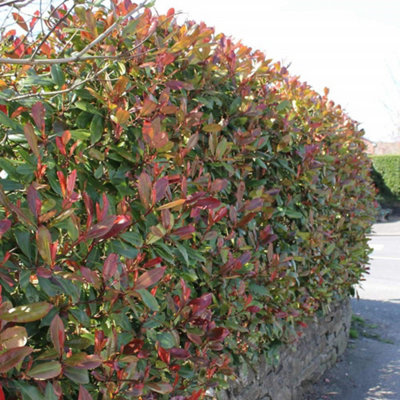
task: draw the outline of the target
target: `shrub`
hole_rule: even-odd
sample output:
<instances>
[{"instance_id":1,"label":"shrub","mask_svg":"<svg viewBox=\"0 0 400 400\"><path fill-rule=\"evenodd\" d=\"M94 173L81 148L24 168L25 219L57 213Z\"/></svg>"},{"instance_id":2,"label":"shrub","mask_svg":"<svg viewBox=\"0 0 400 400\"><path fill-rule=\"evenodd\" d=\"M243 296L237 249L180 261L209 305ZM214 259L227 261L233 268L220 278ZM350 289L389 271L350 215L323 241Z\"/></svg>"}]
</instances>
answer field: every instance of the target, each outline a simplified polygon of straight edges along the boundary
<instances>
[{"instance_id":1,"label":"shrub","mask_svg":"<svg viewBox=\"0 0 400 400\"><path fill-rule=\"evenodd\" d=\"M336 299L348 295L365 270L369 252L366 236L373 217L373 190L368 176L369 162L363 151L362 133L341 108L300 81L279 64L199 23L175 24L172 11L158 18L148 9L121 22L122 26L77 59L73 57L115 22L115 17L130 14L133 6L127 1L114 4L114 13L104 7L81 4L68 14L64 8L54 11L50 21L56 27L40 47L41 36L34 43L5 34L1 49L14 59L2 62L1 107L0 273L2 302L0 308L0 397L31 399L78 399L167 398L195 400L202 397L208 387L223 388L236 363L272 353L276 344L295 340L309 316ZM28 61L37 47L41 62ZM74 61L49 64L49 60L64 57Z\"/></svg>"},{"instance_id":2,"label":"shrub","mask_svg":"<svg viewBox=\"0 0 400 400\"><path fill-rule=\"evenodd\" d=\"M373 168L371 176L378 191L378 200L385 206L389 206L398 205L400 202L400 155L379 155L379 156L371 156Z\"/></svg>"}]
</instances>

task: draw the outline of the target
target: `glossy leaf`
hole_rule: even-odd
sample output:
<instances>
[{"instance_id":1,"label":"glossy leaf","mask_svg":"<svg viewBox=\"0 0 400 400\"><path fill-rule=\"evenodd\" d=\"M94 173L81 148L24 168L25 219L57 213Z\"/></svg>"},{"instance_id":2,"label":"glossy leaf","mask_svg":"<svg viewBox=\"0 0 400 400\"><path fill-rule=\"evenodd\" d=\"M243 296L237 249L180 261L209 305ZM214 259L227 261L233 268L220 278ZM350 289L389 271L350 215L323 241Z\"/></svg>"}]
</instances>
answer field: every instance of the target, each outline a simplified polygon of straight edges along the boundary
<instances>
[{"instance_id":1,"label":"glossy leaf","mask_svg":"<svg viewBox=\"0 0 400 400\"><path fill-rule=\"evenodd\" d=\"M0 355L0 373L4 373L9 371L11 369L16 366L25 359L28 355L32 353L33 349L29 347L18 347L12 348L7 350Z\"/></svg>"},{"instance_id":2,"label":"glossy leaf","mask_svg":"<svg viewBox=\"0 0 400 400\"><path fill-rule=\"evenodd\" d=\"M50 265L52 264L51 249L51 245L52 241L50 232L49 231L45 226L40 226L38 229L36 237L37 244L38 250L41 256L46 264Z\"/></svg>"},{"instance_id":3,"label":"glossy leaf","mask_svg":"<svg viewBox=\"0 0 400 400\"><path fill-rule=\"evenodd\" d=\"M50 334L53 345L59 355L62 356L64 351L65 335L65 328L62 319L58 316L60 315L55 315L50 325Z\"/></svg>"},{"instance_id":4,"label":"glossy leaf","mask_svg":"<svg viewBox=\"0 0 400 400\"><path fill-rule=\"evenodd\" d=\"M155 268L151 270L149 270L140 275L135 284L135 290L144 289L148 288L148 287L153 285L159 281L163 276L165 272L166 268L167 267L162 267L158 268Z\"/></svg>"},{"instance_id":5,"label":"glossy leaf","mask_svg":"<svg viewBox=\"0 0 400 400\"><path fill-rule=\"evenodd\" d=\"M7 350L12 348L19 347L24 347L27 342L28 335L25 327L19 326L14 326L6 329L0 333L0 346Z\"/></svg>"},{"instance_id":6,"label":"glossy leaf","mask_svg":"<svg viewBox=\"0 0 400 400\"><path fill-rule=\"evenodd\" d=\"M51 362L47 362L39 364L30 369L28 375L32 378L38 380L45 380L49 379L54 378L61 374L62 367L60 363L57 361L49 361Z\"/></svg>"},{"instance_id":7,"label":"glossy leaf","mask_svg":"<svg viewBox=\"0 0 400 400\"><path fill-rule=\"evenodd\" d=\"M46 302L39 302L26 305L19 306L14 308L10 308L9 310L5 312L0 314L0 319L11 322L20 323L24 323L36 321L45 317L53 306L53 305Z\"/></svg>"},{"instance_id":8,"label":"glossy leaf","mask_svg":"<svg viewBox=\"0 0 400 400\"><path fill-rule=\"evenodd\" d=\"M38 145L38 140L33 128L32 124L27 123L24 127L24 131L25 137L31 150L36 157L39 158L40 156Z\"/></svg>"}]
</instances>

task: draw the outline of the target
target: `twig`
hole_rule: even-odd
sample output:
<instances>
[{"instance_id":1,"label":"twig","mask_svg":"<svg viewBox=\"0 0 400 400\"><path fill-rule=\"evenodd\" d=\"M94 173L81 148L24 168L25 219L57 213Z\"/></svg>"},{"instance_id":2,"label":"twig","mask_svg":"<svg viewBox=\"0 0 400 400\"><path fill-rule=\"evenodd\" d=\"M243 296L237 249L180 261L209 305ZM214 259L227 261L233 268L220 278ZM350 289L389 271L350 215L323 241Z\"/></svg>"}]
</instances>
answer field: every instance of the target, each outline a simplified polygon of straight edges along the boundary
<instances>
[{"instance_id":1,"label":"twig","mask_svg":"<svg viewBox=\"0 0 400 400\"><path fill-rule=\"evenodd\" d=\"M49 37L60 24L66 20L75 7L76 3L74 3L65 15L60 19L57 22L45 36L42 40L40 44L36 48L31 57L31 60L34 60L35 57L39 51L41 47L46 41ZM61 3L64 4L65 2ZM59 7L62 5L58 6Z\"/></svg>"},{"instance_id":2,"label":"twig","mask_svg":"<svg viewBox=\"0 0 400 400\"><path fill-rule=\"evenodd\" d=\"M20 2L24 1L26 0L11 0L4 2L0 2L0 7L8 6L13 5Z\"/></svg>"},{"instance_id":3,"label":"twig","mask_svg":"<svg viewBox=\"0 0 400 400\"><path fill-rule=\"evenodd\" d=\"M8 101L16 101L25 99L33 97L52 96L55 96L60 94L64 94L72 91L83 84L95 78L103 72L110 66L108 65L107 65L94 74L90 74L88 77L81 81L77 82L76 82L66 89L56 91L46 92L34 93L30 93L18 96L8 99L5 100Z\"/></svg>"},{"instance_id":4,"label":"twig","mask_svg":"<svg viewBox=\"0 0 400 400\"><path fill-rule=\"evenodd\" d=\"M78 61L82 61L86 59L85 54L93 47L104 39L118 26L135 13L141 9L146 6L146 0L133 10L126 15L121 19L116 21L105 31L90 43L82 50L75 55L67 58L53 59L24 59L4 58L0 58L0 63L8 64L29 65L37 65L60 64L73 62Z\"/></svg>"}]
</instances>

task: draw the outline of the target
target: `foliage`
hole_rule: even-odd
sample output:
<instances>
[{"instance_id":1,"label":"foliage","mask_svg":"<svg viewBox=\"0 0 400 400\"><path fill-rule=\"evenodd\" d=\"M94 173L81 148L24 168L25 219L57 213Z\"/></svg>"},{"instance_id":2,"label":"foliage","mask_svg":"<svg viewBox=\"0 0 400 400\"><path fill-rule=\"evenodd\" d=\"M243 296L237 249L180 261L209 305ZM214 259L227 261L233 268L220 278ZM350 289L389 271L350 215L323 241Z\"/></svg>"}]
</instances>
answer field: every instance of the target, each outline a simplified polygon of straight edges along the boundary
<instances>
[{"instance_id":1,"label":"foliage","mask_svg":"<svg viewBox=\"0 0 400 400\"><path fill-rule=\"evenodd\" d=\"M126 1L113 4L113 10L84 3L67 12L66 8L53 9L49 38L24 39L13 32L3 34L2 53L15 60L2 63L0 127L1 138L0 241L1 289L0 324L0 397L42 400L75 399L172 398L176 400L202 398L209 387L223 387L235 364L273 351L275 344L296 340L308 316L340 296L348 295L365 271L369 252L366 236L373 218L373 189L368 176L369 161L363 152L362 132L325 93L322 97L277 63L266 60L263 54L237 43L202 24L176 25L173 11L157 17L148 9L122 22L120 28L91 47L83 60L49 63L60 57L73 57L135 6ZM36 61L20 66L19 60L28 61L33 54Z\"/></svg>"},{"instance_id":2,"label":"foliage","mask_svg":"<svg viewBox=\"0 0 400 400\"><path fill-rule=\"evenodd\" d=\"M382 204L386 206L397 205L400 203L400 155L376 155L378 156L371 156L373 168L371 176L372 176L374 183L378 190L378 198Z\"/></svg>"}]
</instances>

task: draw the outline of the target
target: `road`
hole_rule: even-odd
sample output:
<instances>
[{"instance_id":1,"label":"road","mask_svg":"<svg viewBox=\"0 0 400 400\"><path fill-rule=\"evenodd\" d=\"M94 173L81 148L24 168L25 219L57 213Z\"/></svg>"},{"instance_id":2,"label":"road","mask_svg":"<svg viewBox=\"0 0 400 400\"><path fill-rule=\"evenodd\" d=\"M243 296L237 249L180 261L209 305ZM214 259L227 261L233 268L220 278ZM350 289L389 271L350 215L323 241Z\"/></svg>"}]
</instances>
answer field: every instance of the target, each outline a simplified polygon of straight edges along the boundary
<instances>
[{"instance_id":1,"label":"road","mask_svg":"<svg viewBox=\"0 0 400 400\"><path fill-rule=\"evenodd\" d=\"M370 244L373 249L370 265L370 273L357 289L359 300L352 300L352 305L355 317L355 329L359 336L350 340L347 350L336 365L323 376L313 389L312 393L307 396L307 400L400 400L400 222L394 222L378 224L374 226L375 235L371 237Z\"/></svg>"}]
</instances>

